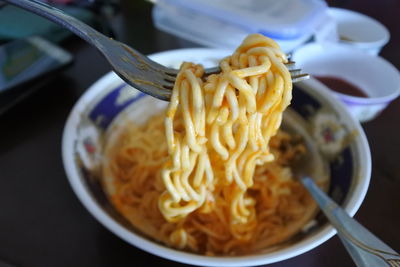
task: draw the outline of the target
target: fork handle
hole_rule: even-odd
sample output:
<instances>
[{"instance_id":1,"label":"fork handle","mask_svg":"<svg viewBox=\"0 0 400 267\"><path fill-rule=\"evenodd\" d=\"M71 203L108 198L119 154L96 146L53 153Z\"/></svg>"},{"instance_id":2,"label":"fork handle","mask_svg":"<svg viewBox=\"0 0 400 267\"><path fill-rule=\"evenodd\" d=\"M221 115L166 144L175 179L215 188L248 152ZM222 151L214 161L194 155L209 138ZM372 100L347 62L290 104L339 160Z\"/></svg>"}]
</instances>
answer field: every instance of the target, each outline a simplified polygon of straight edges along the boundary
<instances>
[{"instance_id":1,"label":"fork handle","mask_svg":"<svg viewBox=\"0 0 400 267\"><path fill-rule=\"evenodd\" d=\"M374 267L375 266L399 266L397 265L392 265L393 262L400 262L400 255L383 242L350 216L330 198L314 183L312 179L308 177L303 177L301 181L311 194L331 223L336 229L338 235L356 264L358 266Z\"/></svg>"},{"instance_id":2,"label":"fork handle","mask_svg":"<svg viewBox=\"0 0 400 267\"><path fill-rule=\"evenodd\" d=\"M96 30L84 23L60 10L56 8L39 1L35 0L3 0L6 2L31 12L48 19L53 22L65 28L66 28L91 44L95 45L96 47L101 48L101 44L95 40L98 38L108 38Z\"/></svg>"}]
</instances>

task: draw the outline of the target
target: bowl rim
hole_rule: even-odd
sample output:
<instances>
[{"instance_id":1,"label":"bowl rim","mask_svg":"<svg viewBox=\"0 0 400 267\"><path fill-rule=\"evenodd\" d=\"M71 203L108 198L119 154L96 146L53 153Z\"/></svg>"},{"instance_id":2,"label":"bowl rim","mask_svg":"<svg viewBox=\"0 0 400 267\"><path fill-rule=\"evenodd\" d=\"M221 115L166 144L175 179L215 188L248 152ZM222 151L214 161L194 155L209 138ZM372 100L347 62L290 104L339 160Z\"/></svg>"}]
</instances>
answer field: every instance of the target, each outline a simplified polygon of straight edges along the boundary
<instances>
[{"instance_id":1,"label":"bowl rim","mask_svg":"<svg viewBox=\"0 0 400 267\"><path fill-rule=\"evenodd\" d=\"M383 65L386 69L391 71L395 75L397 76L398 83L396 89L394 86L391 93L382 96L376 97L361 97L353 96L341 93L331 90L332 92L348 103L355 104L364 105L383 104L388 103L392 101L397 98L400 94L400 71L392 64L381 56L376 56L368 54L357 49L353 47L349 47L345 45L338 43L333 44L329 44L328 46L335 49L339 53L349 53L355 54L360 57L368 57ZM323 49L329 52L332 49L325 49L321 44L313 42L315 43L310 43L298 48L293 54L293 60L296 61L297 53L306 53L307 50Z\"/></svg>"},{"instance_id":2,"label":"bowl rim","mask_svg":"<svg viewBox=\"0 0 400 267\"><path fill-rule=\"evenodd\" d=\"M157 243L134 233L117 222L106 212L100 206L89 191L84 181L80 179L80 170L74 157L74 145L76 133L76 128L81 119L81 114L85 109L90 101L96 98L104 87L120 80L112 71L103 76L88 88L86 92L81 96L72 109L65 124L62 139L62 158L67 177L74 192L85 208L106 228L126 242L149 253L171 260L188 264L208 266L239 266L268 264L288 259L308 251L320 245L333 236L336 232L332 226L327 224L318 231L301 241L291 246L266 254L240 256L232 257L216 257L204 256L173 249ZM368 142L359 122L351 116L340 101L332 98L328 89L321 87L316 80L311 79L302 83L316 92L317 86L319 95L323 96L325 101L330 103L333 107L359 134L355 141L356 154L360 157L360 162L365 163L360 168L360 181L355 185L353 194L344 205L345 210L352 216L356 213L365 197L369 184L371 172L371 157ZM205 54L212 53L223 55L227 50L204 48L186 48L166 51L150 55L154 61L178 53L188 54L199 53Z\"/></svg>"}]
</instances>

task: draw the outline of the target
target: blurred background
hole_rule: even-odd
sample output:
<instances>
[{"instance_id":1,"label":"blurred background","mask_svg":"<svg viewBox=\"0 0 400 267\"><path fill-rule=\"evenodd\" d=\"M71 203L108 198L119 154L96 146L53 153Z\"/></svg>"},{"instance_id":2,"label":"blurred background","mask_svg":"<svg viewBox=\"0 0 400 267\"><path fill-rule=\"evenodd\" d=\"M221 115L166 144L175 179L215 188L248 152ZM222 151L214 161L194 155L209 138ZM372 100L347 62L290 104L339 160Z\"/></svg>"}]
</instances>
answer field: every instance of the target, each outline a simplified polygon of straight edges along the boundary
<instances>
[{"instance_id":1,"label":"blurred background","mask_svg":"<svg viewBox=\"0 0 400 267\"><path fill-rule=\"evenodd\" d=\"M332 58L344 58L340 64L358 68L365 65L365 61L370 61L371 56L381 57L398 68L400 57L396 50L399 39L399 25L396 19L396 14L400 9L400 2L393 0L387 0L377 3L373 1L345 0L328 1L320 0L285 0L279 1L267 0L263 1L193 0L187 1L169 0L47 0L47 2L90 25L106 35L125 43L145 54L172 49L187 47L208 47L234 49L240 40L250 33L258 32L277 40L283 50L293 57L301 67L333 89L352 96L369 97L372 101L361 99L349 99L342 95L338 95L345 103L350 101L349 108L356 118L363 122L372 120L386 107L386 103L396 98L400 93L397 87L398 77L383 77L382 80L388 80L385 91L367 84L374 83L375 77L366 80L362 77L352 77L353 73L346 73L334 66L321 70L320 65L326 66L332 63ZM0 43L9 45L8 52L14 45L10 42L34 36L38 36L64 47L73 46L77 39L68 31L42 18L13 6L0 2ZM368 54L365 59L355 56L347 57L351 50ZM31 63L25 63L25 67L11 66L23 72ZM50 71L45 69L40 73L30 74L34 78ZM363 75L373 72L367 67L363 67ZM0 83L5 83L5 75L0 73ZM319 58L318 49L323 50L324 59ZM0 94L6 86L13 87L9 84L0 85ZM379 105L371 105L374 101L379 97ZM4 60L3 64L11 64L12 60ZM347 53L333 48L348 49ZM347 93L340 90L344 87L348 87ZM308 44L318 44L317 48ZM385 66L380 74L386 72ZM17 81L16 85L25 81ZM352 105L355 100L358 105Z\"/></svg>"},{"instance_id":2,"label":"blurred background","mask_svg":"<svg viewBox=\"0 0 400 267\"><path fill-rule=\"evenodd\" d=\"M260 32L275 39L305 70L317 76L335 79L328 87L334 87L339 83L350 90L336 95L347 105L349 100L359 103L348 107L355 117L361 121L370 143L373 162L372 180L368 194L355 218L395 249L400 250L400 237L397 231L400 217L395 211L399 209L400 169L397 156L400 152L399 94L398 71L400 67L400 25L398 17L400 13L400 0L330 0L234 1L112 0L53 0L46 1L92 26L104 34L127 44L145 54L187 47L212 47L232 49L249 33ZM73 105L89 86L111 69L96 50L74 35L58 26L0 0L0 94L0 258L15 266L185 266L158 258L128 245L98 224L78 201L68 184L61 160L61 141L64 124ZM314 250L274 266L354 266L338 238L335 237ZM46 50L33 57L27 57L22 47L28 48L17 41L36 36L51 43L47 51L55 50L61 56L54 62L44 60L47 56ZM335 57L348 61L339 62L361 71L359 77L353 80L334 66L324 73L319 66L327 66ZM374 76L367 66L377 58L384 62L383 71ZM352 97L350 87L360 90L367 96ZM43 68L33 73L31 66L40 61ZM317 56L322 48L324 57ZM394 73L383 80L386 73ZM381 88L373 85L385 84Z\"/></svg>"}]
</instances>

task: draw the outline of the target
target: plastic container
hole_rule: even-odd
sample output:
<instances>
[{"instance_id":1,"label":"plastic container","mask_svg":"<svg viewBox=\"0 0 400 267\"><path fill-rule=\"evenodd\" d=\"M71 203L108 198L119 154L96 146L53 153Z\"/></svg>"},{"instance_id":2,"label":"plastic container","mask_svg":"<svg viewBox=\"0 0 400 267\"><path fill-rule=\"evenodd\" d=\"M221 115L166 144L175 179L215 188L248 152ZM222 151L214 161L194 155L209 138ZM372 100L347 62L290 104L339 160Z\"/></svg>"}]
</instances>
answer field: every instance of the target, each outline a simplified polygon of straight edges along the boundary
<instances>
[{"instance_id":1,"label":"plastic container","mask_svg":"<svg viewBox=\"0 0 400 267\"><path fill-rule=\"evenodd\" d=\"M318 44L308 44L296 50L293 54L293 61L306 72L316 76L326 76L335 77L346 81L361 89L369 97L358 97L332 91L345 105L352 115L361 122L365 122L374 119L392 101L400 95L400 73L393 65L381 57L368 54L353 47L341 44L332 44L323 46Z\"/></svg>"},{"instance_id":2,"label":"plastic container","mask_svg":"<svg viewBox=\"0 0 400 267\"><path fill-rule=\"evenodd\" d=\"M378 21L372 18L360 13L344 9L336 8L329 8L328 13L336 22L337 26L337 31L340 38L340 43L348 45L356 48L373 55L377 55L390 39L390 34L386 27Z\"/></svg>"},{"instance_id":3,"label":"plastic container","mask_svg":"<svg viewBox=\"0 0 400 267\"><path fill-rule=\"evenodd\" d=\"M327 7L325 2L320 0L265 0L261 1L253 0L217 0L158 0L153 10L153 19L156 26L160 29L185 39L205 46L223 48L233 48L250 33L261 33L276 40L286 52L288 52L308 40L325 19Z\"/></svg>"}]
</instances>

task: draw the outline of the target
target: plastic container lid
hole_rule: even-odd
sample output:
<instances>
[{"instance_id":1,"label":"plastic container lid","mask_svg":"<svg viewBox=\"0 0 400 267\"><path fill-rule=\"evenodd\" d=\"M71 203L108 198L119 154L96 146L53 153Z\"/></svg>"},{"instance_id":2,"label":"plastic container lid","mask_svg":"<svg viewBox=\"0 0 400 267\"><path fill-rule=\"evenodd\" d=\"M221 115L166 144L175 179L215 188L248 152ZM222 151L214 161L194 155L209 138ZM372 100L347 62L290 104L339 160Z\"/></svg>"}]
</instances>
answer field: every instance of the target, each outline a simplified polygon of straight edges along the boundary
<instances>
[{"instance_id":1,"label":"plastic container lid","mask_svg":"<svg viewBox=\"0 0 400 267\"><path fill-rule=\"evenodd\" d=\"M197 27L203 27L202 21L212 20L220 22L248 33L260 33L275 39L281 39L286 40L299 38L312 32L320 21L327 8L325 1L319 0L238 0L158 0L158 6L173 15L176 22L179 23L180 16L184 16L190 14L194 16L198 23ZM210 31L219 29L207 29Z\"/></svg>"}]
</instances>

